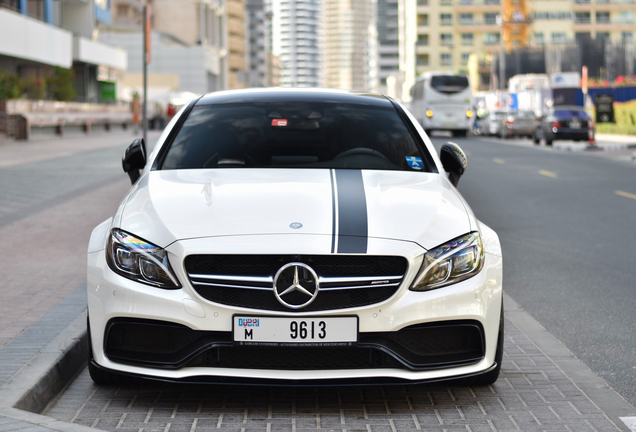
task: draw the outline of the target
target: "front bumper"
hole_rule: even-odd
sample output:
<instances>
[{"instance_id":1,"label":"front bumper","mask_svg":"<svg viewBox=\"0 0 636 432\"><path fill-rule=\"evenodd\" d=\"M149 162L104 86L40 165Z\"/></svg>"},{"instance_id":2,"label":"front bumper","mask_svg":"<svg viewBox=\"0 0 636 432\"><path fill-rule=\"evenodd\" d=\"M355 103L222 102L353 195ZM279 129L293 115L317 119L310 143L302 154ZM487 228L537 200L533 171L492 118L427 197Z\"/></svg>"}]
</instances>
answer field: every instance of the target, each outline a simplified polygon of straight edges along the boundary
<instances>
[{"instance_id":1,"label":"front bumper","mask_svg":"<svg viewBox=\"0 0 636 432\"><path fill-rule=\"evenodd\" d=\"M546 133L546 137L551 140L575 140L588 141L589 137L589 133L587 129L583 130L579 129L558 129L556 133L550 130Z\"/></svg>"},{"instance_id":2,"label":"front bumper","mask_svg":"<svg viewBox=\"0 0 636 432\"><path fill-rule=\"evenodd\" d=\"M414 292L407 290L420 267L424 250L413 243L369 238L368 254L405 256L410 264L400 289L390 298L380 303L362 307L303 313L291 313L240 308L213 303L201 298L192 287L185 273L182 257L197 253L241 253L263 254L275 252L289 253L292 247L297 251L300 238L287 235L216 240L212 239L181 241L168 248L172 267L184 288L177 290L161 290L126 279L112 272L106 265L104 250L88 254L88 285L89 315L95 365L119 373L173 381L236 382L238 376L242 380L277 380L290 384L320 381L325 383L335 380L370 382L400 381L419 382L468 376L488 371L494 365L502 292L501 280L502 264L501 257L487 253L484 267L478 275L454 285L426 292ZM263 361L249 364L237 356L234 363L214 362L220 352L237 354L230 338L232 316L237 313L260 315L307 317L354 315L359 317L360 342L357 348L383 354L385 360L363 364L359 368L313 365L311 369L300 369L296 366L278 366L270 357L278 355L277 351L264 353L255 348L251 353ZM186 350L185 354L172 362L139 361L107 351L106 335L114 321L150 320L172 323L198 335L215 336ZM413 327L437 327L448 323L456 325L468 324L480 329L479 353L465 358L426 360L409 358L409 353L399 348L391 349L388 341L378 343L377 337ZM285 348L280 350L280 361L296 354L301 357L307 353ZM304 235L301 242L306 245L322 239ZM149 359L162 357L151 352ZM337 354L347 356L341 349Z\"/></svg>"}]
</instances>

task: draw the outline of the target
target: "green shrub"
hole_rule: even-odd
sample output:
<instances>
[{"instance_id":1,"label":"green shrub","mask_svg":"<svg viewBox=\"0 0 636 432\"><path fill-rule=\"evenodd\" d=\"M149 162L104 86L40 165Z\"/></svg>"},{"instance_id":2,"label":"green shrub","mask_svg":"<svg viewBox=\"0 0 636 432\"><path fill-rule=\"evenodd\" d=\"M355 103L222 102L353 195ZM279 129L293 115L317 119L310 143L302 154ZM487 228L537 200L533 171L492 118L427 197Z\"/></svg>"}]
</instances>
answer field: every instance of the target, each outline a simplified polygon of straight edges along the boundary
<instances>
[{"instance_id":1,"label":"green shrub","mask_svg":"<svg viewBox=\"0 0 636 432\"><path fill-rule=\"evenodd\" d=\"M74 76L72 69L65 69L60 67L56 67L48 81L49 93L54 100L61 101L72 101L76 99L76 92L73 85Z\"/></svg>"},{"instance_id":2,"label":"green shrub","mask_svg":"<svg viewBox=\"0 0 636 432\"><path fill-rule=\"evenodd\" d=\"M22 94L24 89L23 84L20 78L16 73L12 74L4 69L0 69L0 100L14 99L19 98Z\"/></svg>"},{"instance_id":3,"label":"green shrub","mask_svg":"<svg viewBox=\"0 0 636 432\"><path fill-rule=\"evenodd\" d=\"M24 94L28 99L35 100L41 100L45 98L46 94L46 80L41 78L33 77L28 77L23 80Z\"/></svg>"},{"instance_id":4,"label":"green shrub","mask_svg":"<svg viewBox=\"0 0 636 432\"><path fill-rule=\"evenodd\" d=\"M614 105L615 123L600 123L596 125L596 133L632 135L636 135L636 100L635 100L624 103L619 103L615 102Z\"/></svg>"}]
</instances>

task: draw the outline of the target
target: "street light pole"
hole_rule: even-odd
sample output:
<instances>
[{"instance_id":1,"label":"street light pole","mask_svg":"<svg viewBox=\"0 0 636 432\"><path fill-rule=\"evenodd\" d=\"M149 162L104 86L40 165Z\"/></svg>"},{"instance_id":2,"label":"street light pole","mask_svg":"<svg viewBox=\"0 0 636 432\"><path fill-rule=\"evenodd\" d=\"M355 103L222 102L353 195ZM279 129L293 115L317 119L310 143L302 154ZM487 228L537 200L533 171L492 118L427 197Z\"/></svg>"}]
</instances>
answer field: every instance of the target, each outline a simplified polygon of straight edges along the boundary
<instances>
[{"instance_id":1,"label":"street light pole","mask_svg":"<svg viewBox=\"0 0 636 432\"><path fill-rule=\"evenodd\" d=\"M147 69L150 45L148 40L150 36L149 33L149 7L147 3L145 3L143 9L143 85L143 95L142 118L143 138L145 143L147 140L148 123L147 110L147 94L148 90L147 73Z\"/></svg>"}]
</instances>

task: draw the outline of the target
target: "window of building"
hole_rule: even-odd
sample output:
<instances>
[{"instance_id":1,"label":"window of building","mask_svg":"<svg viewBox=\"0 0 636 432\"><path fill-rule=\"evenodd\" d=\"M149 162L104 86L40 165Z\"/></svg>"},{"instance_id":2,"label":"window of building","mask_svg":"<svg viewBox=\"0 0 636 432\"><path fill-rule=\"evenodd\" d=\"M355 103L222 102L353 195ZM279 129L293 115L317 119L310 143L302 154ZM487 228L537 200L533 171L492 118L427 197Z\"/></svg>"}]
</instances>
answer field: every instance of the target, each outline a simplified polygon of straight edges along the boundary
<instances>
[{"instance_id":1,"label":"window of building","mask_svg":"<svg viewBox=\"0 0 636 432\"><path fill-rule=\"evenodd\" d=\"M608 12L596 12L596 22L599 23L609 23L610 21L610 13Z\"/></svg>"},{"instance_id":2,"label":"window of building","mask_svg":"<svg viewBox=\"0 0 636 432\"><path fill-rule=\"evenodd\" d=\"M564 32L552 32L551 37L551 43L554 44L562 44L567 42L567 34Z\"/></svg>"},{"instance_id":3,"label":"window of building","mask_svg":"<svg viewBox=\"0 0 636 432\"><path fill-rule=\"evenodd\" d=\"M462 45L467 46L471 46L473 45L474 35L471 33L463 33L462 36Z\"/></svg>"},{"instance_id":4,"label":"window of building","mask_svg":"<svg viewBox=\"0 0 636 432\"><path fill-rule=\"evenodd\" d=\"M575 39L578 45L590 41L591 37L591 36L590 32L579 32L575 33Z\"/></svg>"},{"instance_id":5,"label":"window of building","mask_svg":"<svg viewBox=\"0 0 636 432\"><path fill-rule=\"evenodd\" d=\"M495 45L500 43L500 33L484 33L483 38L483 40L484 44L489 45Z\"/></svg>"},{"instance_id":6,"label":"window of building","mask_svg":"<svg viewBox=\"0 0 636 432\"><path fill-rule=\"evenodd\" d=\"M620 22L623 23L633 23L634 21L634 11L621 11L619 17Z\"/></svg>"},{"instance_id":7,"label":"window of building","mask_svg":"<svg viewBox=\"0 0 636 432\"><path fill-rule=\"evenodd\" d=\"M535 20L570 20L573 18L571 12L535 12L534 15Z\"/></svg>"},{"instance_id":8,"label":"window of building","mask_svg":"<svg viewBox=\"0 0 636 432\"><path fill-rule=\"evenodd\" d=\"M462 53L461 56L461 64L463 65L467 65L468 62L470 57L471 53Z\"/></svg>"},{"instance_id":9,"label":"window of building","mask_svg":"<svg viewBox=\"0 0 636 432\"><path fill-rule=\"evenodd\" d=\"M417 0L417 5L420 6L428 6L428 0Z\"/></svg>"},{"instance_id":10,"label":"window of building","mask_svg":"<svg viewBox=\"0 0 636 432\"><path fill-rule=\"evenodd\" d=\"M473 23L474 17L472 13L461 13L459 16L459 20L460 24L471 24Z\"/></svg>"},{"instance_id":11,"label":"window of building","mask_svg":"<svg viewBox=\"0 0 636 432\"><path fill-rule=\"evenodd\" d=\"M449 53L441 53L440 56L440 64L443 66L452 66L452 55Z\"/></svg>"},{"instance_id":12,"label":"window of building","mask_svg":"<svg viewBox=\"0 0 636 432\"><path fill-rule=\"evenodd\" d=\"M443 13L441 14L440 15L440 23L445 26L452 25L452 14L448 13Z\"/></svg>"},{"instance_id":13,"label":"window of building","mask_svg":"<svg viewBox=\"0 0 636 432\"><path fill-rule=\"evenodd\" d=\"M629 43L633 42L634 38L633 32L629 31L623 31L621 34L621 39L623 43Z\"/></svg>"},{"instance_id":14,"label":"window of building","mask_svg":"<svg viewBox=\"0 0 636 432\"><path fill-rule=\"evenodd\" d=\"M429 44L429 35L427 34L419 34L418 37L417 41L417 45L422 46L428 46Z\"/></svg>"},{"instance_id":15,"label":"window of building","mask_svg":"<svg viewBox=\"0 0 636 432\"><path fill-rule=\"evenodd\" d=\"M538 32L536 33L535 34L535 43L539 45L543 45L545 43L544 39L544 35L542 32Z\"/></svg>"},{"instance_id":16,"label":"window of building","mask_svg":"<svg viewBox=\"0 0 636 432\"><path fill-rule=\"evenodd\" d=\"M597 32L596 35L596 39L599 40L606 40L610 39L610 33L608 32Z\"/></svg>"},{"instance_id":17,"label":"window of building","mask_svg":"<svg viewBox=\"0 0 636 432\"><path fill-rule=\"evenodd\" d=\"M499 5L501 4L501 0L484 0L484 4L489 5Z\"/></svg>"},{"instance_id":18,"label":"window of building","mask_svg":"<svg viewBox=\"0 0 636 432\"><path fill-rule=\"evenodd\" d=\"M452 5L452 0L440 0L440 5Z\"/></svg>"},{"instance_id":19,"label":"window of building","mask_svg":"<svg viewBox=\"0 0 636 432\"><path fill-rule=\"evenodd\" d=\"M590 12L576 12L575 15L575 23L590 23L591 21L591 16Z\"/></svg>"},{"instance_id":20,"label":"window of building","mask_svg":"<svg viewBox=\"0 0 636 432\"><path fill-rule=\"evenodd\" d=\"M419 14L417 17L417 25L420 26L428 26L428 14Z\"/></svg>"},{"instance_id":21,"label":"window of building","mask_svg":"<svg viewBox=\"0 0 636 432\"><path fill-rule=\"evenodd\" d=\"M417 56L416 63L417 61L417 66L428 66L429 64L429 55L427 54L418 54Z\"/></svg>"},{"instance_id":22,"label":"window of building","mask_svg":"<svg viewBox=\"0 0 636 432\"><path fill-rule=\"evenodd\" d=\"M484 20L485 24L490 24L488 25L497 24L498 13L485 13L484 16Z\"/></svg>"},{"instance_id":23,"label":"window of building","mask_svg":"<svg viewBox=\"0 0 636 432\"><path fill-rule=\"evenodd\" d=\"M452 45L452 34L445 33L441 33L443 34L440 34L440 41L441 45L445 46Z\"/></svg>"}]
</instances>

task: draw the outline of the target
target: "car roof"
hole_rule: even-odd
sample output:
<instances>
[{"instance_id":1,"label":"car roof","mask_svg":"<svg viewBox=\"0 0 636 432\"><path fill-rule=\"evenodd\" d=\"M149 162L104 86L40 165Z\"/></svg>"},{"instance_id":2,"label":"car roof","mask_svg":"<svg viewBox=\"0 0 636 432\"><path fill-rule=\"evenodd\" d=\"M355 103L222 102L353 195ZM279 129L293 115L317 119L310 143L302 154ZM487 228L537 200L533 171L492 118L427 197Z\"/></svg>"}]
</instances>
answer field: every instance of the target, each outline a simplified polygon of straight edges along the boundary
<instances>
[{"instance_id":1,"label":"car roof","mask_svg":"<svg viewBox=\"0 0 636 432\"><path fill-rule=\"evenodd\" d=\"M584 111L585 109L584 107L580 106L566 105L562 105L564 106L553 106L551 109L556 111L561 110L567 110Z\"/></svg>"},{"instance_id":2,"label":"car roof","mask_svg":"<svg viewBox=\"0 0 636 432\"><path fill-rule=\"evenodd\" d=\"M328 102L390 107L394 107L392 103L386 96L371 93L355 92L327 89L303 89L281 88L262 88L260 89L232 90L215 92L204 95L197 101L197 105L210 105L234 103L282 102Z\"/></svg>"}]
</instances>

